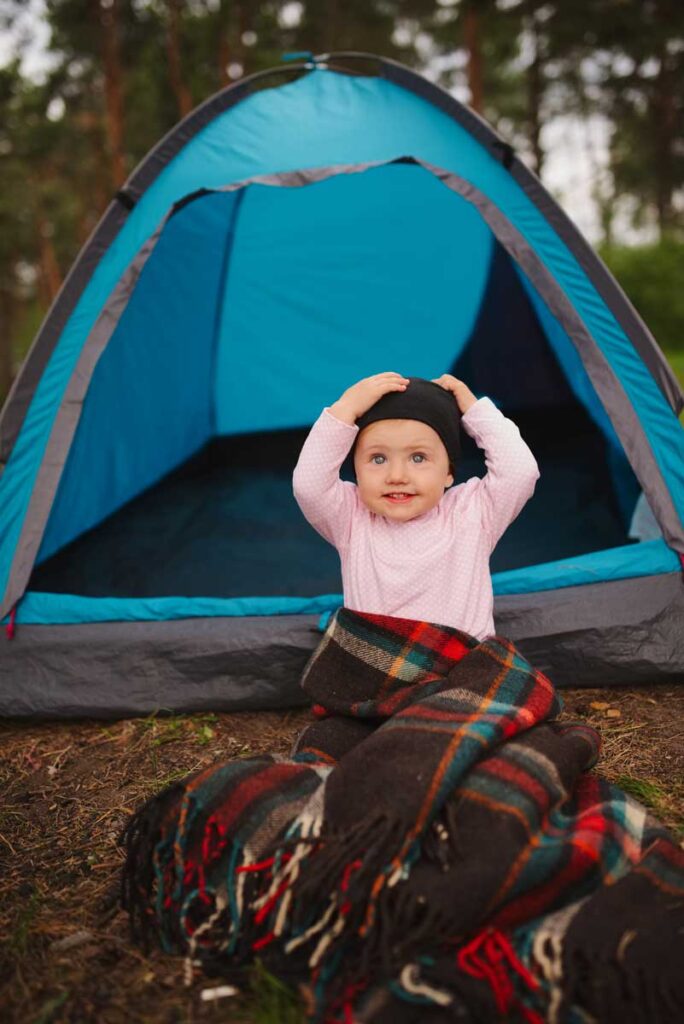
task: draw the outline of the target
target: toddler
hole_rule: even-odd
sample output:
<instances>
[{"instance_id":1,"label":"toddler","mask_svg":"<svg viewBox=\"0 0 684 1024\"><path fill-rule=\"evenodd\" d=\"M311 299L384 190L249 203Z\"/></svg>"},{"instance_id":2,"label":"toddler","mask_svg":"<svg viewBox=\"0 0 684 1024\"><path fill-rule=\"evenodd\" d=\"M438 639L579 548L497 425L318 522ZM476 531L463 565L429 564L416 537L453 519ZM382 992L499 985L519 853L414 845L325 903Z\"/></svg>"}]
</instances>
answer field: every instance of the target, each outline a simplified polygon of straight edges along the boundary
<instances>
[{"instance_id":1,"label":"toddler","mask_svg":"<svg viewBox=\"0 0 684 1024\"><path fill-rule=\"evenodd\" d=\"M500 537L531 496L540 473L535 460L516 427L486 396L478 400L464 383L447 373L432 381L386 372L363 379L345 391L336 403L324 409L307 437L294 472L293 485L296 500L308 521L340 554L345 607L358 611L433 622L458 628L481 640L494 634L493 593L488 559ZM483 479L473 477L452 488L460 454L459 421L485 453L487 472ZM357 484L341 481L338 471L352 447Z\"/></svg>"}]
</instances>

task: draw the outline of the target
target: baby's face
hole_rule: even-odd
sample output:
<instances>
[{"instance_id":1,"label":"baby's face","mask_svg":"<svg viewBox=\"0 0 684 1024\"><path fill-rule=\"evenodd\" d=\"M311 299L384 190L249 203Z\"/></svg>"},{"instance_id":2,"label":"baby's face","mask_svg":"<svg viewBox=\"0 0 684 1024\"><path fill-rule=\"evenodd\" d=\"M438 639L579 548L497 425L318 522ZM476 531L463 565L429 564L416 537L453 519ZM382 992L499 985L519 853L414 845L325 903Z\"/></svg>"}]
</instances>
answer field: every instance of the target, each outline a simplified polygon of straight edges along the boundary
<instances>
[{"instance_id":1,"label":"baby's face","mask_svg":"<svg viewBox=\"0 0 684 1024\"><path fill-rule=\"evenodd\" d=\"M354 454L354 462L359 495L366 506L372 511L394 521L408 521L427 512L436 506L454 479L450 472L447 452L438 434L428 424L408 419L389 419L372 422L359 433Z\"/></svg>"}]
</instances>

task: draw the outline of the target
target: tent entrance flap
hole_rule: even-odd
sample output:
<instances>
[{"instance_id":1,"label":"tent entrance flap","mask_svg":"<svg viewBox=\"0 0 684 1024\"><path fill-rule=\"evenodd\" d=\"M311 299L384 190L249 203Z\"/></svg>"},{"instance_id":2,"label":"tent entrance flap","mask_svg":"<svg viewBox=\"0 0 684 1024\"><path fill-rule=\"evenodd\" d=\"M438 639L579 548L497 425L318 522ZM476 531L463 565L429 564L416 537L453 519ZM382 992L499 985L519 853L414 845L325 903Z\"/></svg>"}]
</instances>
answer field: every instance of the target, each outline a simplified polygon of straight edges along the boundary
<instances>
[{"instance_id":1,"label":"tent entrance flap","mask_svg":"<svg viewBox=\"0 0 684 1024\"><path fill-rule=\"evenodd\" d=\"M447 366L465 344L480 309L494 240L490 229L473 205L445 187L435 176L415 164L393 164L350 174L337 174L304 188L249 185L241 209L221 322L214 388L217 433L221 435L291 428L314 420L322 407L335 399L336 382L358 379L388 367L412 365L414 375L433 376L439 367Z\"/></svg>"}]
</instances>

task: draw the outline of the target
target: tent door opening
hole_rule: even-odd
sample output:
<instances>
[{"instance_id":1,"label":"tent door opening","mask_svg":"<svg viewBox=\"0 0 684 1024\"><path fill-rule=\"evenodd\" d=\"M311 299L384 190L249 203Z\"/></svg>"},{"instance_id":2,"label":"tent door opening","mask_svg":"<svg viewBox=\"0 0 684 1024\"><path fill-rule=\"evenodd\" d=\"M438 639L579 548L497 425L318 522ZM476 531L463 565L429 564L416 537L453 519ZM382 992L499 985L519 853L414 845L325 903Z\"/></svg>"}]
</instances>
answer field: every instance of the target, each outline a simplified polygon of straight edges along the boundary
<instances>
[{"instance_id":1,"label":"tent door opening","mask_svg":"<svg viewBox=\"0 0 684 1024\"><path fill-rule=\"evenodd\" d=\"M335 398L330 381L348 383L388 367L428 378L450 369L480 394L487 394L517 423L541 466L536 494L504 536L491 559L493 572L557 560L628 543L627 526L639 489L622 451L608 437L568 379L531 288L475 208L418 166L397 165L330 179L299 189L248 186L236 218L234 199L224 193L208 194L182 206L169 221L96 368L55 505L72 535L61 545L55 538L32 573L29 590L92 596L310 596L341 591L337 554L305 522L291 495L291 474L309 422ZM73 524L86 464L92 468L91 486L106 489L126 459L126 444L137 449L165 442L174 408L190 404L196 421L194 440L165 474L124 501L111 496L112 511L77 532ZM115 437L111 429L111 380L123 381L128 366L136 368L129 387L117 389L131 407ZM467 438L457 482L485 471L481 454ZM164 289L177 280L182 303L172 304L165 324ZM155 423L155 364L165 361L157 386L166 388ZM201 251L213 257L211 274L202 275ZM193 347L184 372L183 345ZM125 436L128 422L136 424L136 435ZM194 308L202 321L193 331Z\"/></svg>"}]
</instances>

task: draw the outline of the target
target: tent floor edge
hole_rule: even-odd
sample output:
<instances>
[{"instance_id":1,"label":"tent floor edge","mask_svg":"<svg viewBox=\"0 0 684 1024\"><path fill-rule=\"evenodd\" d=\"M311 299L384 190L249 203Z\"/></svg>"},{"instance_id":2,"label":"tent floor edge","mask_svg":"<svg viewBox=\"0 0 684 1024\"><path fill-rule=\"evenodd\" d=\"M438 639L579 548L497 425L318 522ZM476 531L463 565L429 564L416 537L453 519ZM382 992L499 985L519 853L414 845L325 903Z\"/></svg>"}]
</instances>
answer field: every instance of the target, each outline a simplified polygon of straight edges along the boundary
<instances>
[{"instance_id":1,"label":"tent floor edge","mask_svg":"<svg viewBox=\"0 0 684 1024\"><path fill-rule=\"evenodd\" d=\"M22 625L12 642L5 644L0 666L0 715L14 718L53 719L80 718L114 719L141 715L211 711L274 710L305 706L308 702L298 685L303 669L321 637L317 615L280 615L189 619L147 622L110 622L73 625ZM684 581L678 572L526 594L508 595L495 600L497 632L514 639L527 658L562 688L684 683L684 646L676 640L684 620Z\"/></svg>"},{"instance_id":2,"label":"tent floor edge","mask_svg":"<svg viewBox=\"0 0 684 1024\"><path fill-rule=\"evenodd\" d=\"M305 706L309 702L298 684L305 665L319 639L318 615L280 615L189 619L145 622L107 622L60 625L21 625L11 643L6 643L0 663L0 713L3 717L45 719L86 718L111 719L172 713L273 710Z\"/></svg>"},{"instance_id":3,"label":"tent floor edge","mask_svg":"<svg viewBox=\"0 0 684 1024\"><path fill-rule=\"evenodd\" d=\"M514 639L530 662L546 673L559 688L675 684L684 682L684 645L681 640L684 617L684 577L675 571L522 594L501 596L495 599L495 623L498 632Z\"/></svg>"}]
</instances>

